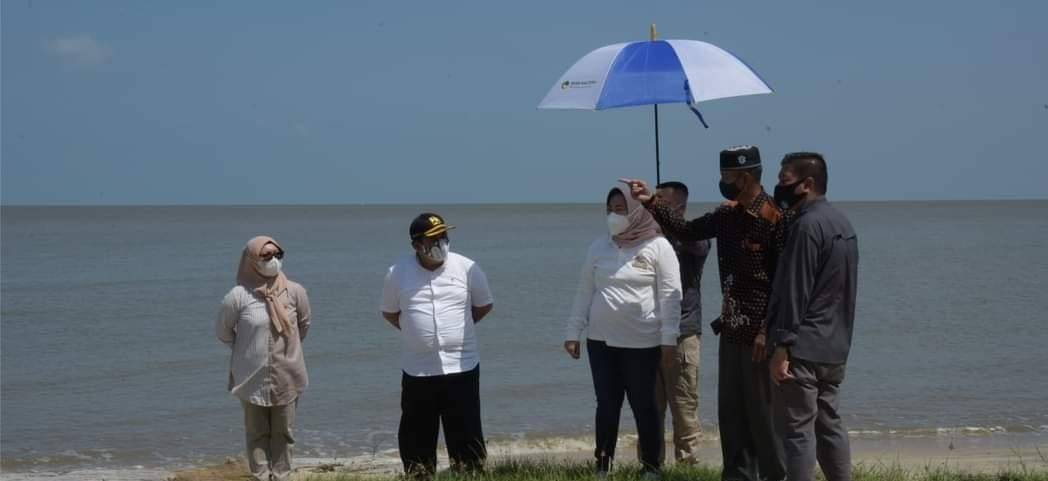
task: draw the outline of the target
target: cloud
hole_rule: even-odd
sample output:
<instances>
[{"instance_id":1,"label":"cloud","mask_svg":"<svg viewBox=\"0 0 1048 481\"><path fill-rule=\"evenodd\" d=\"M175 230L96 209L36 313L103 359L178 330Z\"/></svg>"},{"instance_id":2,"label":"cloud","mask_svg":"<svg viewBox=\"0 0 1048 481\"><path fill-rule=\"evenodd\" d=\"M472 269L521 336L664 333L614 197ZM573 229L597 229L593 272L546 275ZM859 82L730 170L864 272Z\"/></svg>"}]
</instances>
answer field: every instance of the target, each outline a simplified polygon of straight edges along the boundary
<instances>
[{"instance_id":1,"label":"cloud","mask_svg":"<svg viewBox=\"0 0 1048 481\"><path fill-rule=\"evenodd\" d=\"M57 57L65 64L84 67L98 66L106 63L111 59L112 53L110 49L100 43L91 35L77 35L73 36L56 38L47 42L46 47L49 52Z\"/></svg>"}]
</instances>

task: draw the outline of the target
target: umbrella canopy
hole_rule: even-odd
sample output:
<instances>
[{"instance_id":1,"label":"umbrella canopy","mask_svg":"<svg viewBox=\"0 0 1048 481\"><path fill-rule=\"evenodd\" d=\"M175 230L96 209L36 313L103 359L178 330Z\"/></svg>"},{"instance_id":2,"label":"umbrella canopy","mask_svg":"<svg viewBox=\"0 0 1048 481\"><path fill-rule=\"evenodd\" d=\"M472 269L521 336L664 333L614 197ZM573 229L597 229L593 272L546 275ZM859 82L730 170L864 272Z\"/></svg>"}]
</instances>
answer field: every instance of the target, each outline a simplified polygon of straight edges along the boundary
<instances>
[{"instance_id":1,"label":"umbrella canopy","mask_svg":"<svg viewBox=\"0 0 1048 481\"><path fill-rule=\"evenodd\" d=\"M772 93L768 84L742 60L717 46L705 42L690 40L655 40L655 24L651 24L651 40L616 44L598 48L580 59L557 80L537 107L541 109L574 109L597 110L642 105L654 105L656 180L661 181L660 169L658 105L666 103L686 103L706 128L709 128L695 104L701 101L740 96Z\"/></svg>"},{"instance_id":2,"label":"umbrella canopy","mask_svg":"<svg viewBox=\"0 0 1048 481\"><path fill-rule=\"evenodd\" d=\"M642 105L673 103L694 104L701 101L739 96L772 93L771 87L741 59L714 45L696 40L656 40L615 44L596 49L578 60L551 88L538 107L542 109L578 109L595 110Z\"/></svg>"}]
</instances>

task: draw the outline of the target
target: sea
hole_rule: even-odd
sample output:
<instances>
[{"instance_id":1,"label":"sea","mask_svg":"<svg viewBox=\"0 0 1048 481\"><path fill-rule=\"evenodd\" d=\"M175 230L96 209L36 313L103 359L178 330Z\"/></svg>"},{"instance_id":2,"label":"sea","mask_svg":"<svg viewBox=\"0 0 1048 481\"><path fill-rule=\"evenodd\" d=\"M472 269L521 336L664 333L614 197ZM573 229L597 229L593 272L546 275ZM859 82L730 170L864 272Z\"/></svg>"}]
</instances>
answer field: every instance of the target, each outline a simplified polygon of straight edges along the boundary
<instances>
[{"instance_id":1,"label":"sea","mask_svg":"<svg viewBox=\"0 0 1048 481\"><path fill-rule=\"evenodd\" d=\"M603 205L501 205L1 207L0 212L0 475L5 479L48 479L65 474L130 479L239 456L243 445L242 409L225 388L230 351L216 339L214 326L221 299L233 285L240 252L248 239L261 233L275 237L285 248L284 272L308 289L314 316L304 347L311 382L298 407L296 454L304 457L348 459L396 450L400 380L398 333L378 315L384 273L397 257L409 252L408 224L421 211L437 211L457 228L450 233L452 250L476 260L487 274L496 299L494 311L478 325L484 431L493 447L531 443L549 450L591 441L595 401L587 362L570 359L561 349L563 329L588 244L606 231ZM1048 201L838 203L858 232L860 252L857 320L839 409L853 436L934 438L974 436L1044 440L1048 428ZM700 417L707 432L717 432L717 341L707 325L718 314L721 301L714 250L702 278L703 322L700 374ZM688 216L698 216L716 204L693 204ZM623 410L623 431L634 431L628 408Z\"/></svg>"}]
</instances>

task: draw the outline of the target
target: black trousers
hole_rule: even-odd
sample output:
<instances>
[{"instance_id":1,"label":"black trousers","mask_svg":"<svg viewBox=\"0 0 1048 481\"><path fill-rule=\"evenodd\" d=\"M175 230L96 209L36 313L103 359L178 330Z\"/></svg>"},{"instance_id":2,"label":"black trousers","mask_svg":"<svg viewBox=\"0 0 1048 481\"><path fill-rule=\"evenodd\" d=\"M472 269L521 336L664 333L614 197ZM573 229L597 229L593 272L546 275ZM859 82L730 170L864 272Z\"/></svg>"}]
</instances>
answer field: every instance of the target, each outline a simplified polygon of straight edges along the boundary
<instances>
[{"instance_id":1,"label":"black trousers","mask_svg":"<svg viewBox=\"0 0 1048 481\"><path fill-rule=\"evenodd\" d=\"M752 346L730 343L721 335L719 346L718 413L723 462L722 481L780 481L786 477L782 445L776 435L772 414L771 383L767 360L752 362Z\"/></svg>"},{"instance_id":2,"label":"black trousers","mask_svg":"<svg viewBox=\"0 0 1048 481\"><path fill-rule=\"evenodd\" d=\"M411 376L404 373L402 377L401 417L398 437L399 449L405 472L410 475L431 475L436 472L439 428L443 423L445 440L452 469L476 470L481 468L486 458L486 449L482 431L479 392L479 366L470 371L446 375L422 377Z\"/></svg>"},{"instance_id":3,"label":"black trousers","mask_svg":"<svg viewBox=\"0 0 1048 481\"><path fill-rule=\"evenodd\" d=\"M660 347L637 349L610 347L604 341L587 340L587 348L597 402L595 421L596 439L595 455L599 469L608 470L614 457L621 412L624 396L628 397L636 422L641 454L641 462L646 470L658 470L660 466L660 448L663 442L660 436L655 398L655 378L660 358Z\"/></svg>"}]
</instances>

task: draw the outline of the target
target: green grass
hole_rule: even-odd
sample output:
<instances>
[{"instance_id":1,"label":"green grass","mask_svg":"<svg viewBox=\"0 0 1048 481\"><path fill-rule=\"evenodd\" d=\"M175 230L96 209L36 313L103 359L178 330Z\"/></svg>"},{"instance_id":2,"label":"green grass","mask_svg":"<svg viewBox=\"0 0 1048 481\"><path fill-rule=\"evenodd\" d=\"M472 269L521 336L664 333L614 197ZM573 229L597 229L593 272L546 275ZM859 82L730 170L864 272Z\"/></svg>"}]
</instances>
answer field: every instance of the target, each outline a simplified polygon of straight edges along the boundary
<instances>
[{"instance_id":1,"label":"green grass","mask_svg":"<svg viewBox=\"0 0 1048 481\"><path fill-rule=\"evenodd\" d=\"M974 473L962 471L945 466L931 466L915 469L908 469L895 465L885 465L869 466L861 464L853 467L853 481L1048 481L1048 468L1032 468L1020 463L1016 468L995 473ZM823 479L820 473L819 479Z\"/></svg>"},{"instance_id":2,"label":"green grass","mask_svg":"<svg viewBox=\"0 0 1048 481\"><path fill-rule=\"evenodd\" d=\"M909 469L894 465L858 465L853 468L853 481L1048 481L1048 470L1042 465L1031 467L1019 463L1014 470L990 474L964 472L944 466ZM471 475L442 471L435 477L435 481L590 481L595 480L591 465L556 462L528 461L506 461L492 464L484 473ZM662 481L720 481L720 468L703 465L691 466L675 465L663 471ZM306 477L306 481L389 481L406 479L400 476L383 476L352 474L318 474ZM636 466L618 466L609 479L613 481L640 480L640 469ZM820 472L817 479L824 480Z\"/></svg>"}]
</instances>

